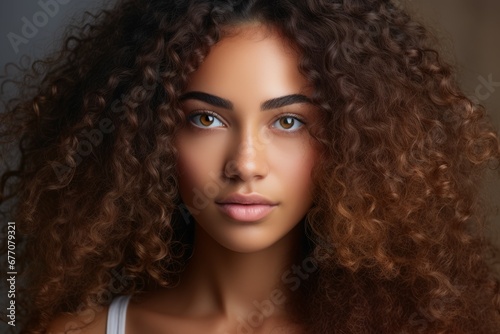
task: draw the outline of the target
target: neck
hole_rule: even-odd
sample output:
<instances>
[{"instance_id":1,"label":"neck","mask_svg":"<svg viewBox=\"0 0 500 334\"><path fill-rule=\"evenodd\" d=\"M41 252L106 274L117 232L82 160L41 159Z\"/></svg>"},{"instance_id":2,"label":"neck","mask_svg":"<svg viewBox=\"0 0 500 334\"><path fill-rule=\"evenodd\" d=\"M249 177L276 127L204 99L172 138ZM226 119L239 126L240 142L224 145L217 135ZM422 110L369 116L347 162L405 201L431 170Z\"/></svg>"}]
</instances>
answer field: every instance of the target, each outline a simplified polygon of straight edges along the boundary
<instances>
[{"instance_id":1,"label":"neck","mask_svg":"<svg viewBox=\"0 0 500 334\"><path fill-rule=\"evenodd\" d=\"M192 305L196 305L195 313L202 314L217 314L227 318L235 318L247 315L266 304L269 311L271 302L273 316L285 316L284 302L287 298L285 289L281 288L284 273L291 269L293 264L297 262L301 251L300 245L303 235L303 226L301 222L289 233L276 243L265 249L249 253L242 253L233 251L221 245L196 224L193 255L181 277L181 283L180 287Z\"/></svg>"}]
</instances>

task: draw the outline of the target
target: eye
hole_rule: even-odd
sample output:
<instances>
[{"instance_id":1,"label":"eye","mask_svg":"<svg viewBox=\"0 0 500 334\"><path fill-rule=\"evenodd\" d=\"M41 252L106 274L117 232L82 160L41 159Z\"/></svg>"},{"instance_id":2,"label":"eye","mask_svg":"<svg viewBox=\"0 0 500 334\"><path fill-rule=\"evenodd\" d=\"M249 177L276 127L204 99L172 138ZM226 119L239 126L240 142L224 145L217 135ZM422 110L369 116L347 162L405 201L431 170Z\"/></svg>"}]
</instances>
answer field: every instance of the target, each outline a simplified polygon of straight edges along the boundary
<instances>
[{"instance_id":1,"label":"eye","mask_svg":"<svg viewBox=\"0 0 500 334\"><path fill-rule=\"evenodd\" d=\"M190 115L189 118L190 122L194 125L201 128L208 128L221 127L225 126L217 117L211 113L207 112L200 112L193 115Z\"/></svg>"},{"instance_id":2,"label":"eye","mask_svg":"<svg viewBox=\"0 0 500 334\"><path fill-rule=\"evenodd\" d=\"M296 130L297 130L305 124L302 121L296 117L292 116L283 116L276 120L273 124L274 127L280 128L287 131L292 132Z\"/></svg>"}]
</instances>

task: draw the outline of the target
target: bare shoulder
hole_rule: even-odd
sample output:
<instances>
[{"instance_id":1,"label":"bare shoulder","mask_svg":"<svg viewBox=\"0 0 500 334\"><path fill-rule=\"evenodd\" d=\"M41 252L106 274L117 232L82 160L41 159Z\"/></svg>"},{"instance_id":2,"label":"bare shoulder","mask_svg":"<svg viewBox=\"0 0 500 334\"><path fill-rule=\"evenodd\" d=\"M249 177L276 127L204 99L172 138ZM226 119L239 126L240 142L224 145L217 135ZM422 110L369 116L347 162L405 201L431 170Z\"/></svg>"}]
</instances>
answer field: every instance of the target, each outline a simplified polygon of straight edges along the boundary
<instances>
[{"instance_id":1,"label":"bare shoulder","mask_svg":"<svg viewBox=\"0 0 500 334\"><path fill-rule=\"evenodd\" d=\"M83 311L77 315L69 316L71 315L59 315L50 323L46 330L46 334L106 334L106 327L108 307L102 307L97 309L88 309Z\"/></svg>"}]
</instances>

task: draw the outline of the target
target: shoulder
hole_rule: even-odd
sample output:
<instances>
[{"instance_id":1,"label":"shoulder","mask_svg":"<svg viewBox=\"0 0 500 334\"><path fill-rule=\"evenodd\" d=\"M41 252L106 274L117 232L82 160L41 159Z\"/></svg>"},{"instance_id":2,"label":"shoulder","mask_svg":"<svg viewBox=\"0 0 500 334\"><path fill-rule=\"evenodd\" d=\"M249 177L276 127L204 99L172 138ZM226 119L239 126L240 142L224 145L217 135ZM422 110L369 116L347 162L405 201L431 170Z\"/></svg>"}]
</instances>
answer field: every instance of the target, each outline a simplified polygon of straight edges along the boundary
<instances>
[{"instance_id":1,"label":"shoulder","mask_svg":"<svg viewBox=\"0 0 500 334\"><path fill-rule=\"evenodd\" d=\"M109 307L102 307L98 309L87 309L76 315L59 315L49 323L45 333L48 334L105 334L106 330L107 316Z\"/></svg>"}]
</instances>

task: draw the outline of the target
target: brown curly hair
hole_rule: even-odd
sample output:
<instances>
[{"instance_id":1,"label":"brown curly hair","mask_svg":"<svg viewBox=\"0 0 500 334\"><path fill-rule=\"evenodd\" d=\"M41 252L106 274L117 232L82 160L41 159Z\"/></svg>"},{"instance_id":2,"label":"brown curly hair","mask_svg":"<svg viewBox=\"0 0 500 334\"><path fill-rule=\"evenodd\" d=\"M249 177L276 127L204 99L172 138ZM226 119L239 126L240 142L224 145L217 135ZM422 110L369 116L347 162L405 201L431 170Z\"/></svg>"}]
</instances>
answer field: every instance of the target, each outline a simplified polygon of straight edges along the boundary
<instances>
[{"instance_id":1,"label":"brown curly hair","mask_svg":"<svg viewBox=\"0 0 500 334\"><path fill-rule=\"evenodd\" d=\"M214 44L226 35L227 29L252 20L278 28L300 56L299 70L314 85L313 101L320 107L324 120L315 137L323 149L322 162L315 177L314 205L308 214L304 257L314 256L318 269L302 282L289 308L310 333L497 333L500 326L500 282L492 264L497 258L496 249L485 236L485 219L478 189L485 167L495 167L500 160L500 142L482 107L473 103L459 89L450 66L431 47L430 33L390 0L248 0L120 0L114 8L89 17L83 26L69 28L62 50L53 57L37 62L20 84L24 96L4 102L5 110L0 116L0 136L6 158L13 143L18 143L20 161L1 175L1 201L4 213L17 222L18 283L18 327L22 321L23 333L42 333L56 314L76 312L109 304L115 295L137 293L174 284L190 253L192 225L184 223L177 193L175 131L185 120L178 101L190 74L198 68Z\"/></svg>"}]
</instances>

